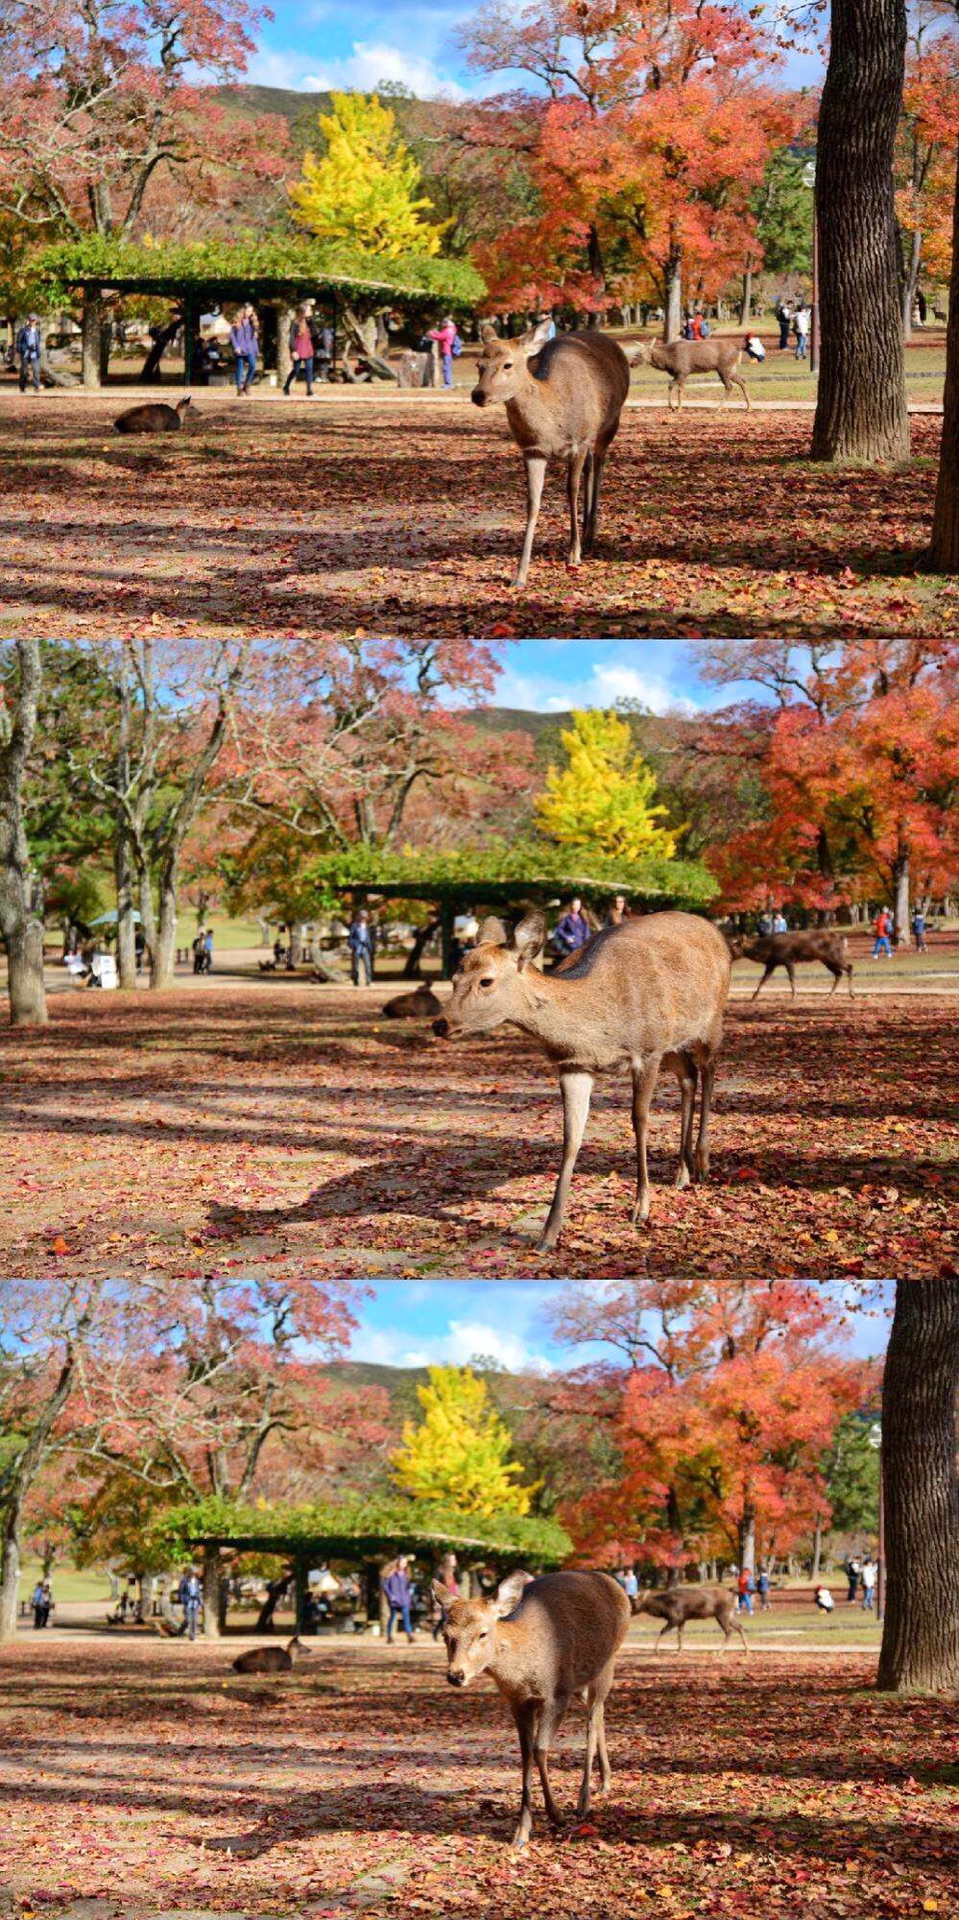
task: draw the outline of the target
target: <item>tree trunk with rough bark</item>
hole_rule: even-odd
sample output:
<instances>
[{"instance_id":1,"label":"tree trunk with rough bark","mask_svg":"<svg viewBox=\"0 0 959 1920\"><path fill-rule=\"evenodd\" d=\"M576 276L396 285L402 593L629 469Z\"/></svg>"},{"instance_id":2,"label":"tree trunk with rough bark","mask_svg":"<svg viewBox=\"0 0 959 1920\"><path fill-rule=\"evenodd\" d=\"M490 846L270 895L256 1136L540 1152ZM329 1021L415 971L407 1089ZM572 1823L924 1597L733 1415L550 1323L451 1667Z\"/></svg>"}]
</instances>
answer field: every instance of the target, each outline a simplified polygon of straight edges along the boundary
<instances>
[{"instance_id":1,"label":"tree trunk with rough bark","mask_svg":"<svg viewBox=\"0 0 959 1920\"><path fill-rule=\"evenodd\" d=\"M203 1633L205 1638L217 1641L220 1637L220 1551L217 1543L210 1543L205 1546L203 1565Z\"/></svg>"},{"instance_id":2,"label":"tree trunk with rough bark","mask_svg":"<svg viewBox=\"0 0 959 1920\"><path fill-rule=\"evenodd\" d=\"M882 1411L887 1589L877 1686L887 1692L959 1690L959 1479L956 1446L956 1413L959 1390L959 1278L900 1280L885 1367Z\"/></svg>"},{"instance_id":3,"label":"tree trunk with rough bark","mask_svg":"<svg viewBox=\"0 0 959 1920\"><path fill-rule=\"evenodd\" d=\"M754 1573L756 1563L755 1514L750 1508L744 1515L740 1530L740 1568Z\"/></svg>"},{"instance_id":4,"label":"tree trunk with rough bark","mask_svg":"<svg viewBox=\"0 0 959 1920\"><path fill-rule=\"evenodd\" d=\"M894 944L908 943L910 920L910 864L908 852L904 852L897 859L894 868L894 888L893 911L894 927L893 934Z\"/></svg>"},{"instance_id":5,"label":"tree trunk with rough bark","mask_svg":"<svg viewBox=\"0 0 959 1920\"><path fill-rule=\"evenodd\" d=\"M11 1022L16 1027L45 1023L48 1018L43 978L43 920L38 908L38 885L32 873L23 815L23 780L36 729L42 674L39 640L22 638L15 643L18 668L16 685L12 698L8 737L0 746L0 936L8 961L8 986Z\"/></svg>"},{"instance_id":6,"label":"tree trunk with rough bark","mask_svg":"<svg viewBox=\"0 0 959 1920\"><path fill-rule=\"evenodd\" d=\"M81 377L84 388L95 391L100 389L102 382L102 325L103 303L99 292L88 288L85 293L81 317Z\"/></svg>"},{"instance_id":7,"label":"tree trunk with rough bark","mask_svg":"<svg viewBox=\"0 0 959 1920\"><path fill-rule=\"evenodd\" d=\"M899 289L900 281L892 164L902 97L906 40L906 0L832 0L830 54L819 118L816 183L822 346L812 457L823 462L902 462L908 458L909 446Z\"/></svg>"},{"instance_id":8,"label":"tree trunk with rough bark","mask_svg":"<svg viewBox=\"0 0 959 1920\"><path fill-rule=\"evenodd\" d=\"M175 866L162 875L159 892L159 913L156 931L156 943L153 949L150 985L152 990L166 990L174 986L177 921L178 874Z\"/></svg>"},{"instance_id":9,"label":"tree trunk with rough bark","mask_svg":"<svg viewBox=\"0 0 959 1920\"><path fill-rule=\"evenodd\" d=\"M903 339L905 344L911 340L913 331L913 313L918 287L922 253L922 232L916 229L910 237L909 256L907 265L903 276L901 294L901 308Z\"/></svg>"},{"instance_id":10,"label":"tree trunk with rough bark","mask_svg":"<svg viewBox=\"0 0 959 1920\"><path fill-rule=\"evenodd\" d=\"M822 1516L817 1513L814 1532L812 1568L811 1578L814 1583L818 1583L820 1577L822 1553Z\"/></svg>"},{"instance_id":11,"label":"tree trunk with rough bark","mask_svg":"<svg viewBox=\"0 0 959 1920\"><path fill-rule=\"evenodd\" d=\"M666 267L666 283L665 326L664 337L667 344L680 339L682 331L682 258L678 248L672 252Z\"/></svg>"},{"instance_id":12,"label":"tree trunk with rough bark","mask_svg":"<svg viewBox=\"0 0 959 1920\"><path fill-rule=\"evenodd\" d=\"M930 554L930 563L935 570L945 573L959 573L959 168L957 168L953 226L953 247L947 331L946 372L941 450Z\"/></svg>"}]
</instances>

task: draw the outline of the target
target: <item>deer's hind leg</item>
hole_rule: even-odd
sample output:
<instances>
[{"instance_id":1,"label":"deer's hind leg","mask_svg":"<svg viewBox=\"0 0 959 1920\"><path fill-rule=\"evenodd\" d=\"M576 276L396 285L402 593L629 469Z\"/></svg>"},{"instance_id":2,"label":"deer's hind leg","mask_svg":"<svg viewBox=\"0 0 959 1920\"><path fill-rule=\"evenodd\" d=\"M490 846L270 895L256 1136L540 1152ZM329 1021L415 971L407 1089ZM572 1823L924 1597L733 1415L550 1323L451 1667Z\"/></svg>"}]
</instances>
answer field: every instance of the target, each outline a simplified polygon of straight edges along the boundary
<instances>
[{"instance_id":1,"label":"deer's hind leg","mask_svg":"<svg viewBox=\"0 0 959 1920\"><path fill-rule=\"evenodd\" d=\"M585 553L592 553L595 547L601 482L609 446L609 440L597 440L587 469L583 548Z\"/></svg>"},{"instance_id":2,"label":"deer's hind leg","mask_svg":"<svg viewBox=\"0 0 959 1920\"><path fill-rule=\"evenodd\" d=\"M592 1769L598 1757L601 1777L600 1791L606 1793L611 1782L611 1773L605 1739L604 1706L614 1676L614 1662L610 1661L587 1690L586 1697L588 1714L587 1725L587 1739L584 1769L577 1807L577 1814L581 1818L588 1812L591 1803Z\"/></svg>"},{"instance_id":3,"label":"deer's hind leg","mask_svg":"<svg viewBox=\"0 0 959 1920\"><path fill-rule=\"evenodd\" d=\"M726 1615L717 1615L717 1622L724 1636L724 1651L728 1650L731 1637L734 1632L738 1634L744 1651L748 1656L749 1651L748 1642L737 1614L731 1610Z\"/></svg>"},{"instance_id":4,"label":"deer's hind leg","mask_svg":"<svg viewBox=\"0 0 959 1920\"><path fill-rule=\"evenodd\" d=\"M584 468L587 472L591 458L590 448L578 449L569 458L567 470L567 488L570 522L570 544L567 564L572 567L579 565L582 551L580 527L580 497L582 488L588 499L588 476L585 489L583 485Z\"/></svg>"},{"instance_id":5,"label":"deer's hind leg","mask_svg":"<svg viewBox=\"0 0 959 1920\"><path fill-rule=\"evenodd\" d=\"M687 1187L694 1173L693 1154L693 1136L698 1070L694 1056L685 1052L677 1052L664 1058L663 1065L671 1068L676 1074L680 1086L681 1107L680 1158L674 1185L679 1189Z\"/></svg>"},{"instance_id":6,"label":"deer's hind leg","mask_svg":"<svg viewBox=\"0 0 959 1920\"><path fill-rule=\"evenodd\" d=\"M549 1754L553 1739L562 1721L568 1702L567 1695L557 1695L541 1705L535 1732L534 1755L539 1773L547 1816L553 1826L560 1828L564 1825L564 1818L554 1800L549 1778Z\"/></svg>"},{"instance_id":7,"label":"deer's hind leg","mask_svg":"<svg viewBox=\"0 0 959 1920\"><path fill-rule=\"evenodd\" d=\"M708 1176L710 1160L709 1147L709 1128L713 1091L717 1066L716 1054L710 1054L708 1058L699 1062L701 1095L699 1129L693 1156L693 1176L699 1182Z\"/></svg>"},{"instance_id":8,"label":"deer's hind leg","mask_svg":"<svg viewBox=\"0 0 959 1920\"><path fill-rule=\"evenodd\" d=\"M637 1168L636 1197L631 1216L634 1224L644 1224L648 1217L651 1205L651 1189L648 1176L647 1159L647 1142L649 1109L659 1070L659 1059L634 1068L632 1073L633 1091L632 1115L636 1146Z\"/></svg>"}]
</instances>

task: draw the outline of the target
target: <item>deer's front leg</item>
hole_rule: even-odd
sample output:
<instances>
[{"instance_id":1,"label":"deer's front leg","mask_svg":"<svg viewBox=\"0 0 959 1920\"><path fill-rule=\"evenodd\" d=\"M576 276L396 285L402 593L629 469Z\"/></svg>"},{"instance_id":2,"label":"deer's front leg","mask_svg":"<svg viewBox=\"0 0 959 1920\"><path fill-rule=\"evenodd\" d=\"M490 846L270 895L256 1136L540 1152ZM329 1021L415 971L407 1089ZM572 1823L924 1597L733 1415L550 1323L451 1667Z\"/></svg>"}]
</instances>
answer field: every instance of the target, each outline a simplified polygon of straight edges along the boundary
<instances>
[{"instance_id":1,"label":"deer's front leg","mask_svg":"<svg viewBox=\"0 0 959 1920\"><path fill-rule=\"evenodd\" d=\"M659 1070L659 1059L633 1070L633 1122L636 1146L637 1166L636 1197L632 1213L633 1224L644 1224L650 1212L651 1194L647 1165L647 1142L649 1109Z\"/></svg>"},{"instance_id":2,"label":"deer's front leg","mask_svg":"<svg viewBox=\"0 0 959 1920\"><path fill-rule=\"evenodd\" d=\"M579 503L583 471L589 456L589 448L585 447L571 454L568 465L567 484L570 524L570 543L568 565L572 567L580 564L582 549L579 510Z\"/></svg>"},{"instance_id":3,"label":"deer's front leg","mask_svg":"<svg viewBox=\"0 0 959 1920\"><path fill-rule=\"evenodd\" d=\"M523 548L514 584L517 588L526 583L540 507L547 465L546 457L536 454L526 454L525 459L527 486L527 522Z\"/></svg>"},{"instance_id":4,"label":"deer's front leg","mask_svg":"<svg viewBox=\"0 0 959 1920\"><path fill-rule=\"evenodd\" d=\"M555 1247L561 1231L572 1175L581 1145L588 1116L593 1080L592 1074L584 1071L569 1071L561 1074L560 1081L564 1112L564 1140L562 1164L550 1210L539 1245L540 1251L550 1251Z\"/></svg>"}]
</instances>

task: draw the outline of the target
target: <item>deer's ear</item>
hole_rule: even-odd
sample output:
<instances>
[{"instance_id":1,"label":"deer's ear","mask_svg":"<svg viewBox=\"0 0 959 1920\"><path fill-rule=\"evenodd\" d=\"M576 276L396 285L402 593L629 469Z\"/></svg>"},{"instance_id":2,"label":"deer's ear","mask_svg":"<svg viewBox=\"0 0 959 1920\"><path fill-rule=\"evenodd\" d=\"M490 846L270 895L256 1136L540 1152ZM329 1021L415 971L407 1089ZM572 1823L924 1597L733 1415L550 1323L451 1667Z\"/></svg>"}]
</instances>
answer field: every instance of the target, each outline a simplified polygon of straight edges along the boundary
<instances>
[{"instance_id":1,"label":"deer's ear","mask_svg":"<svg viewBox=\"0 0 959 1920\"><path fill-rule=\"evenodd\" d=\"M481 340L485 343L495 342L499 337L496 329L492 322L486 322L481 326L480 333Z\"/></svg>"},{"instance_id":2,"label":"deer's ear","mask_svg":"<svg viewBox=\"0 0 959 1920\"><path fill-rule=\"evenodd\" d=\"M448 1612L451 1602L450 1590L435 1579L431 1585L431 1591L434 1600L444 1615Z\"/></svg>"},{"instance_id":3,"label":"deer's ear","mask_svg":"<svg viewBox=\"0 0 959 1920\"><path fill-rule=\"evenodd\" d=\"M539 353L547 343L553 323L551 318L547 317L539 322L536 326L528 331L517 343L519 349L527 358L532 357Z\"/></svg>"},{"instance_id":4,"label":"deer's ear","mask_svg":"<svg viewBox=\"0 0 959 1920\"><path fill-rule=\"evenodd\" d=\"M507 931L503 922L498 916L489 915L484 918L479 926L476 941L476 945L490 944L496 946L506 947L508 943Z\"/></svg>"},{"instance_id":5,"label":"deer's ear","mask_svg":"<svg viewBox=\"0 0 959 1920\"><path fill-rule=\"evenodd\" d=\"M505 1578L499 1587L492 1603L496 1616L502 1618L511 1613L519 1603L523 1590L533 1579L532 1575L524 1571L516 1571Z\"/></svg>"},{"instance_id":6,"label":"deer's ear","mask_svg":"<svg viewBox=\"0 0 959 1920\"><path fill-rule=\"evenodd\" d=\"M519 964L521 968L533 961L542 950L545 942L546 928L544 916L538 912L533 912L526 915L518 924L514 932L512 944L518 956Z\"/></svg>"}]
</instances>

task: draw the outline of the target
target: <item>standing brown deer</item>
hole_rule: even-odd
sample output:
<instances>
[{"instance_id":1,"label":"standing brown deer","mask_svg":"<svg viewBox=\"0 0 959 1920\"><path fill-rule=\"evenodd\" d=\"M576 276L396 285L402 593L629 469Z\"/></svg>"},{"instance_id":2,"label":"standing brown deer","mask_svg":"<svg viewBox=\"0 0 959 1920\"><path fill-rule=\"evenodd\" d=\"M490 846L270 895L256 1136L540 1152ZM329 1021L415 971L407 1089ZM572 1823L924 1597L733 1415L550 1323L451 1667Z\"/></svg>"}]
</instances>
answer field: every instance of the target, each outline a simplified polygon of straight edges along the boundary
<instances>
[{"instance_id":1,"label":"standing brown deer","mask_svg":"<svg viewBox=\"0 0 959 1920\"><path fill-rule=\"evenodd\" d=\"M765 967L752 999L756 998L766 981L780 965L787 971L793 997L796 993L795 976L795 962L820 961L834 977L830 995L834 993L843 975L847 975L849 995L853 997L853 965L847 958L845 935L840 930L815 929L762 936L750 941L737 936L729 942L732 958L743 957L758 962Z\"/></svg>"},{"instance_id":2,"label":"standing brown deer","mask_svg":"<svg viewBox=\"0 0 959 1920\"><path fill-rule=\"evenodd\" d=\"M185 423L186 410L193 404L187 395L174 407L162 402L148 402L129 408L119 415L114 423L114 430L121 434L152 434L179 431Z\"/></svg>"},{"instance_id":3,"label":"standing brown deer","mask_svg":"<svg viewBox=\"0 0 959 1920\"><path fill-rule=\"evenodd\" d=\"M291 1671L301 1658L310 1656L312 1650L302 1644L298 1637L293 1637L285 1647L275 1646L257 1647L239 1656L232 1664L232 1670L240 1674L259 1673L278 1673Z\"/></svg>"},{"instance_id":4,"label":"standing brown deer","mask_svg":"<svg viewBox=\"0 0 959 1920\"><path fill-rule=\"evenodd\" d=\"M555 1828L564 1822L553 1798L549 1777L549 1751L572 1697L579 1693L587 1707L587 1745L576 1814L582 1819L590 1809L593 1765L599 1761L602 1793L608 1791L612 1778L605 1736L605 1702L613 1682L616 1656L630 1624L630 1602L616 1581L603 1572L557 1572L533 1579L526 1573L514 1573L501 1584L493 1601L450 1601L449 1589L434 1581L433 1596L444 1614L449 1684L459 1688L487 1672L512 1709L519 1739L522 1763L522 1790L519 1817L511 1843L516 1850L527 1845L532 1829L531 1777L534 1759L540 1778L547 1817Z\"/></svg>"},{"instance_id":5,"label":"standing brown deer","mask_svg":"<svg viewBox=\"0 0 959 1920\"><path fill-rule=\"evenodd\" d=\"M643 1224L650 1213L651 1191L647 1168L648 1113L661 1067L676 1073L681 1091L680 1163L675 1183L680 1189L709 1172L708 1125L731 963L727 941L708 921L687 913L665 912L628 920L598 933L572 960L547 976L533 964L544 944L545 922L539 912L525 916L508 944L504 925L493 917L482 923L476 948L465 956L444 1015L433 1026L440 1036L489 1033L507 1021L532 1037L558 1068L564 1113L564 1156L539 1249L552 1250L559 1239L571 1178L586 1127L594 1075L622 1066L630 1069L638 1183L632 1221ZM701 1088L700 1126L694 1151L693 1133L697 1080Z\"/></svg>"},{"instance_id":6,"label":"standing brown deer","mask_svg":"<svg viewBox=\"0 0 959 1920\"><path fill-rule=\"evenodd\" d=\"M666 1633L676 1629L678 1640L678 1651L682 1651L683 1629L688 1621L715 1619L723 1634L726 1648L734 1632L739 1634L744 1652L749 1653L748 1644L736 1611L736 1596L720 1586L698 1588L674 1587L659 1591L643 1589L634 1603L635 1612L648 1614L666 1621L655 1643L655 1651Z\"/></svg>"},{"instance_id":7,"label":"standing brown deer","mask_svg":"<svg viewBox=\"0 0 959 1920\"><path fill-rule=\"evenodd\" d=\"M669 407L673 405L673 393L677 393L676 410L681 408L686 381L691 373L715 371L723 384L725 404L734 385L740 388L748 409L751 404L745 383L736 370L744 350L754 360L760 362L765 359L765 350L757 336L749 335L743 340L728 337L699 340L682 340L666 343L658 339L641 343L628 355L632 364L648 364L671 375L667 398Z\"/></svg>"},{"instance_id":8,"label":"standing brown deer","mask_svg":"<svg viewBox=\"0 0 959 1920\"><path fill-rule=\"evenodd\" d=\"M617 432L630 381L629 363L622 349L608 336L593 330L547 339L551 321L545 320L518 340L500 339L491 325L482 329L483 349L471 398L477 406L504 401L511 432L524 457L527 483L527 521L524 543L514 583L519 588L526 583L548 462L552 458L566 459L570 528L569 566L578 566L582 554L594 551L601 479L608 448ZM585 478L582 535L580 529L579 490Z\"/></svg>"}]
</instances>

